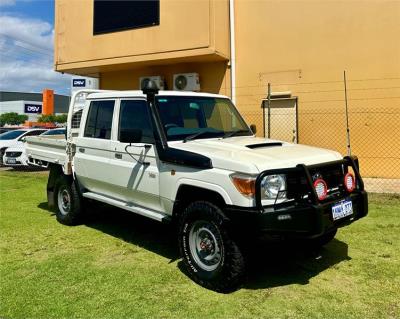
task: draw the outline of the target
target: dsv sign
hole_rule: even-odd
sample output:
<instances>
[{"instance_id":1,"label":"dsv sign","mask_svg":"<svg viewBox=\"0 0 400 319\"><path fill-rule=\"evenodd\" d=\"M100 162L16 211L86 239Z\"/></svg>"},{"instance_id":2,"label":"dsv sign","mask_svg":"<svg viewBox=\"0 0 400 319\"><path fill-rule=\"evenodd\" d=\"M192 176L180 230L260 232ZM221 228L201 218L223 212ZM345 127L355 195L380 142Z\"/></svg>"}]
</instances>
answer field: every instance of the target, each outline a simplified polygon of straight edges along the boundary
<instances>
[{"instance_id":1,"label":"dsv sign","mask_svg":"<svg viewBox=\"0 0 400 319\"><path fill-rule=\"evenodd\" d=\"M42 105L30 104L25 104L24 107L24 111L25 113L38 114L42 113Z\"/></svg>"},{"instance_id":2,"label":"dsv sign","mask_svg":"<svg viewBox=\"0 0 400 319\"><path fill-rule=\"evenodd\" d=\"M72 84L73 87L85 87L86 85L86 79L73 79Z\"/></svg>"}]
</instances>

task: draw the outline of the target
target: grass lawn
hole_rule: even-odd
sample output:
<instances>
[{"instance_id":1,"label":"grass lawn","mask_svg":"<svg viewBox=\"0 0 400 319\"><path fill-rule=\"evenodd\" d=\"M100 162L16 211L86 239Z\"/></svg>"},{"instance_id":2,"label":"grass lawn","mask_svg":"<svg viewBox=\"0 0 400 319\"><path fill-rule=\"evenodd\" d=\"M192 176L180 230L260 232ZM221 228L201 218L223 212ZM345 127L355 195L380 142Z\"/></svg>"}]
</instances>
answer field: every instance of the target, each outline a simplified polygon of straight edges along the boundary
<instances>
[{"instance_id":1,"label":"grass lawn","mask_svg":"<svg viewBox=\"0 0 400 319\"><path fill-rule=\"evenodd\" d=\"M119 210L91 205L88 209L99 210L98 217L85 225L70 227L59 224L47 207L45 193L47 172L27 172L1 171L0 179L0 318L143 318L147 317L168 318L333 318L400 318L400 196L370 195L370 215L356 223L340 230L335 240L317 253L300 249L268 245L259 250L260 258L253 258L249 266L249 277L240 289L230 294L219 294L200 287L191 281L183 272L171 228Z\"/></svg>"}]
</instances>

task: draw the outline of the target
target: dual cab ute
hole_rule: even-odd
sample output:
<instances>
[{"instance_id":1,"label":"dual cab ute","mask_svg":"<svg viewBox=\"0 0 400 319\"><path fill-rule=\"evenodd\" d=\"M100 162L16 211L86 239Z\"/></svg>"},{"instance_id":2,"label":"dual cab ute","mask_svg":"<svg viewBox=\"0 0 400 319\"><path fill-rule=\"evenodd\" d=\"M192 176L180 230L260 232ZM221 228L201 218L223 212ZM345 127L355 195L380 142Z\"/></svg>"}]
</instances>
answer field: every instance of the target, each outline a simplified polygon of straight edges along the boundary
<instances>
[{"instance_id":1,"label":"dual cab ute","mask_svg":"<svg viewBox=\"0 0 400 319\"><path fill-rule=\"evenodd\" d=\"M353 222L367 214L367 197L360 174L357 157L344 157L333 151L256 137L229 99L221 95L185 92L160 91L151 82L141 91L79 91L73 95L68 116L67 138L27 137L27 151L30 164L49 166L50 172L47 187L48 203L55 206L57 221L67 225L75 225L84 218L85 199L96 200L162 222L177 222L180 249L186 269L194 281L206 287L218 291L228 291L239 285L245 270L244 255L240 243L240 237L257 234L308 239L322 245L333 239L338 228Z\"/></svg>"}]
</instances>

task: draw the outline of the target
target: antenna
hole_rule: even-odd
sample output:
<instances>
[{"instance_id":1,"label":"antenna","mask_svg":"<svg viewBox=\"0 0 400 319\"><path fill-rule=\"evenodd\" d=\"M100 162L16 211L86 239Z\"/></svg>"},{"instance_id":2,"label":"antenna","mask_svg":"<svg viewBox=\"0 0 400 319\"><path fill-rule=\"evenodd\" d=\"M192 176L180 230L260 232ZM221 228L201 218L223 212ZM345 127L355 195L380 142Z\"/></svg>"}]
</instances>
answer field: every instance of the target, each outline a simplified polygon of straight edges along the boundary
<instances>
[{"instance_id":1,"label":"antenna","mask_svg":"<svg viewBox=\"0 0 400 319\"><path fill-rule=\"evenodd\" d=\"M271 132L271 118L270 120L271 114L271 83L268 83L268 119L268 138L270 138Z\"/></svg>"},{"instance_id":2,"label":"antenna","mask_svg":"<svg viewBox=\"0 0 400 319\"><path fill-rule=\"evenodd\" d=\"M345 99L345 106L346 122L347 140L347 155L350 156L351 154L350 135L349 122L348 109L347 90L346 72L344 69L344 81Z\"/></svg>"}]
</instances>

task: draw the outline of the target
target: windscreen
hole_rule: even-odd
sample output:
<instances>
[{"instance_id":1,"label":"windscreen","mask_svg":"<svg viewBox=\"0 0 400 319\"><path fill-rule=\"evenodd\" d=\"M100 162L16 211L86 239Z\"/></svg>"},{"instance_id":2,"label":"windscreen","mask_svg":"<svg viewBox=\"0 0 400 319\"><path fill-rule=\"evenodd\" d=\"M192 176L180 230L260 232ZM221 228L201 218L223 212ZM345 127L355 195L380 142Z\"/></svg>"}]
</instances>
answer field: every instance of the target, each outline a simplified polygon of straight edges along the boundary
<instances>
[{"instance_id":1,"label":"windscreen","mask_svg":"<svg viewBox=\"0 0 400 319\"><path fill-rule=\"evenodd\" d=\"M0 134L0 140L10 140L18 138L20 136L26 132L27 131L21 130L14 130L16 131L11 131Z\"/></svg>"},{"instance_id":2,"label":"windscreen","mask_svg":"<svg viewBox=\"0 0 400 319\"><path fill-rule=\"evenodd\" d=\"M164 130L168 140L170 141L183 139L194 134L198 135L198 138L220 137L230 133L235 132L235 136L250 136L252 134L247 125L229 99L220 98L202 97L163 96L157 98L157 104Z\"/></svg>"}]
</instances>

